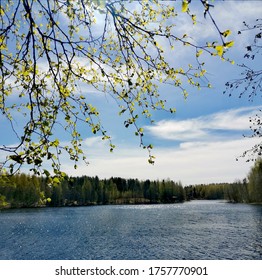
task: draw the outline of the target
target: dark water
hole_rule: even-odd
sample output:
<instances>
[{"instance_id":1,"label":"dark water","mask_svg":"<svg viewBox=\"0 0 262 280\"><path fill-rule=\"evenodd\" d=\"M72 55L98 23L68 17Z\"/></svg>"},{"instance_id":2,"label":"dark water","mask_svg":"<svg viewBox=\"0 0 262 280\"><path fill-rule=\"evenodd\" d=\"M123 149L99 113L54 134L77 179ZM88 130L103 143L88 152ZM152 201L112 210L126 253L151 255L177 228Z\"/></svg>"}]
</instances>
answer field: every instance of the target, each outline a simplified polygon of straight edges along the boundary
<instances>
[{"instance_id":1,"label":"dark water","mask_svg":"<svg viewBox=\"0 0 262 280\"><path fill-rule=\"evenodd\" d=\"M112 206L83 207L75 208L57 208L35 209L7 210L0 212L0 259L133 259L223 259L262 259L262 206L234 204L210 201L196 201L182 204L160 205Z\"/></svg>"}]
</instances>

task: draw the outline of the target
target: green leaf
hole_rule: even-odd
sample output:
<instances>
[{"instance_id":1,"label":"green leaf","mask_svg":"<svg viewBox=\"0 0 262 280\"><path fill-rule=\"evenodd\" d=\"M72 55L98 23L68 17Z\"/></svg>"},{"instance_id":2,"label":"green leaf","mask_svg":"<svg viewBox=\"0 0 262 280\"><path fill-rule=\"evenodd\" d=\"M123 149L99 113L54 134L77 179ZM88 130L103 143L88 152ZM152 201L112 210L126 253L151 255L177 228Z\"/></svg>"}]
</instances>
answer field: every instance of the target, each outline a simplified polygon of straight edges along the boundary
<instances>
[{"instance_id":1,"label":"green leaf","mask_svg":"<svg viewBox=\"0 0 262 280\"><path fill-rule=\"evenodd\" d=\"M223 56L224 51L224 47L219 45L214 48L217 50L217 54L221 57Z\"/></svg>"},{"instance_id":2,"label":"green leaf","mask_svg":"<svg viewBox=\"0 0 262 280\"><path fill-rule=\"evenodd\" d=\"M196 15L191 15L193 23L194 24L196 24Z\"/></svg>"},{"instance_id":3,"label":"green leaf","mask_svg":"<svg viewBox=\"0 0 262 280\"><path fill-rule=\"evenodd\" d=\"M53 144L56 148L59 144L60 142L57 138L53 143Z\"/></svg>"},{"instance_id":4,"label":"green leaf","mask_svg":"<svg viewBox=\"0 0 262 280\"><path fill-rule=\"evenodd\" d=\"M182 12L187 12L189 8L189 4L187 0L183 0L182 5Z\"/></svg>"},{"instance_id":5,"label":"green leaf","mask_svg":"<svg viewBox=\"0 0 262 280\"><path fill-rule=\"evenodd\" d=\"M44 169L43 172L48 178L50 176L50 172L48 170Z\"/></svg>"},{"instance_id":6,"label":"green leaf","mask_svg":"<svg viewBox=\"0 0 262 280\"><path fill-rule=\"evenodd\" d=\"M196 57L199 57L203 52L203 50L201 49L196 53Z\"/></svg>"},{"instance_id":7,"label":"green leaf","mask_svg":"<svg viewBox=\"0 0 262 280\"><path fill-rule=\"evenodd\" d=\"M25 161L23 160L21 155L11 155L10 158L11 159L16 162L20 164L21 164Z\"/></svg>"},{"instance_id":8,"label":"green leaf","mask_svg":"<svg viewBox=\"0 0 262 280\"><path fill-rule=\"evenodd\" d=\"M52 180L53 184L57 185L58 184L60 183L60 179L58 177L54 177Z\"/></svg>"},{"instance_id":9,"label":"green leaf","mask_svg":"<svg viewBox=\"0 0 262 280\"><path fill-rule=\"evenodd\" d=\"M148 161L150 164L154 165L155 161L155 157L151 155L150 154Z\"/></svg>"},{"instance_id":10,"label":"green leaf","mask_svg":"<svg viewBox=\"0 0 262 280\"><path fill-rule=\"evenodd\" d=\"M41 158L37 158L34 160L34 164L37 165L41 165L42 161L42 159Z\"/></svg>"},{"instance_id":11,"label":"green leaf","mask_svg":"<svg viewBox=\"0 0 262 280\"><path fill-rule=\"evenodd\" d=\"M234 45L234 41L231 41L224 44L224 46L228 48L233 46Z\"/></svg>"},{"instance_id":12,"label":"green leaf","mask_svg":"<svg viewBox=\"0 0 262 280\"><path fill-rule=\"evenodd\" d=\"M231 30L227 30L223 32L220 34L224 37L227 37L228 36L232 33Z\"/></svg>"}]
</instances>

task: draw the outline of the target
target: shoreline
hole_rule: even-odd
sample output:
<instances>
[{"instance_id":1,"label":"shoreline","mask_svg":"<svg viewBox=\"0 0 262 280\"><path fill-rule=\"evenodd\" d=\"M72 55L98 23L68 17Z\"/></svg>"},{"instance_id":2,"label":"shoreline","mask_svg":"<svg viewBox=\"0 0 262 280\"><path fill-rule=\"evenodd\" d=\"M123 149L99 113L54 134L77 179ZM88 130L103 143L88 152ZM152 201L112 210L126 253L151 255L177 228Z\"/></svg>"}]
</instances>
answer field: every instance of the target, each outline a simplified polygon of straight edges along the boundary
<instances>
[{"instance_id":1,"label":"shoreline","mask_svg":"<svg viewBox=\"0 0 262 280\"><path fill-rule=\"evenodd\" d=\"M223 203L220 199L194 199L192 200L188 200L177 202L169 202L165 203L161 202L153 202L145 201L147 202L132 201L126 202L120 203L122 202L116 203L109 203L99 204L95 203L85 204L73 204L75 203L57 206L46 205L30 206L23 206L19 207L9 206L0 207L0 211L15 209L13 210L24 209L30 209L51 208L64 208L85 207L101 206L120 205L156 205L177 204L182 204L187 202L198 201L205 201L203 200L210 201L221 201L220 203L238 204L254 205L254 206L258 205L261 206L262 204L261 202L254 202L250 203L242 202L235 202L224 200L223 199Z\"/></svg>"}]
</instances>

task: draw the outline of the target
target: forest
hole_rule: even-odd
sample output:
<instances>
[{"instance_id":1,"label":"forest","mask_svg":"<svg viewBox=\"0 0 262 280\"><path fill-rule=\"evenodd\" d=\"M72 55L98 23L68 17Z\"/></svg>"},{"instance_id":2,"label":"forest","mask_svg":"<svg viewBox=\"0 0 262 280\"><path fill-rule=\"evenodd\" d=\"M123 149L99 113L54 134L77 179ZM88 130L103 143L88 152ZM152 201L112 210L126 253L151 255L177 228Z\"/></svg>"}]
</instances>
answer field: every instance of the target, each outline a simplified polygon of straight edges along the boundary
<instances>
[{"instance_id":1,"label":"forest","mask_svg":"<svg viewBox=\"0 0 262 280\"><path fill-rule=\"evenodd\" d=\"M111 178L102 180L97 177L90 177L86 176L78 177L65 177L61 183L50 185L46 178L34 175L32 176L23 173L12 176L2 175L0 181L0 206L5 207L29 207L52 206L74 206L93 205L116 204L166 203L181 202L186 201L184 189L181 183L176 183L170 180L156 181L140 181L136 179Z\"/></svg>"},{"instance_id":2,"label":"forest","mask_svg":"<svg viewBox=\"0 0 262 280\"><path fill-rule=\"evenodd\" d=\"M176 203L198 199L223 199L233 203L262 203L262 160L257 160L254 166L250 171L246 179L232 183L209 184L193 185L183 187L182 183L169 180L156 180L152 181L148 180L143 181L136 179L126 179L117 177L113 177L109 179L100 179L97 177L80 176L82 177L70 177L66 176L63 181L56 184L50 184L47 178L41 176L29 175L23 173L10 176L7 174L2 173L0 177L0 208L42 207L77 206L117 204L138 204L161 203Z\"/></svg>"}]
</instances>

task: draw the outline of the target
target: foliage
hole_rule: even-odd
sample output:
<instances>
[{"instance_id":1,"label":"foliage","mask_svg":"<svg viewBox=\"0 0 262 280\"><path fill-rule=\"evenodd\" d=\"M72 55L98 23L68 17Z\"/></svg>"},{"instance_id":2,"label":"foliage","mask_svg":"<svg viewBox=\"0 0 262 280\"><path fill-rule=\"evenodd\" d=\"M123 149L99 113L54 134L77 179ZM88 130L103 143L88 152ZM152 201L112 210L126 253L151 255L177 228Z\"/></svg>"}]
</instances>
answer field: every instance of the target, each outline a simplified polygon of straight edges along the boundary
<instances>
[{"instance_id":1,"label":"foliage","mask_svg":"<svg viewBox=\"0 0 262 280\"><path fill-rule=\"evenodd\" d=\"M244 26L243 30L239 31L239 35L245 32L251 32L255 33L253 41L250 45L246 46L246 52L244 58L251 60L251 65L243 64L239 65L243 70L241 77L230 81L226 83L226 89L224 93L228 92L230 97L234 91L235 92L239 93L239 97L241 98L246 95L248 95L248 99L252 101L256 98L262 98L262 69L254 69L252 65L253 60L261 60L262 51L262 19L256 19L255 24L250 24L243 22ZM252 135L249 137L255 138L259 138L257 143L252 148L248 150L243 153L243 157L247 157L247 161L253 160L252 161L256 160L257 156L260 156L262 152L262 142L260 141L260 137L262 137L261 122L261 109L255 116L251 116L250 119Z\"/></svg>"},{"instance_id":2,"label":"foliage","mask_svg":"<svg viewBox=\"0 0 262 280\"><path fill-rule=\"evenodd\" d=\"M262 160L260 157L255 163L253 167L249 173L248 178L248 187L249 201L252 202L262 202Z\"/></svg>"},{"instance_id":3,"label":"foliage","mask_svg":"<svg viewBox=\"0 0 262 280\"><path fill-rule=\"evenodd\" d=\"M210 11L211 6L206 0L198 0L204 8L204 17L209 18L218 31L218 40L199 45L186 34L178 34L176 25L181 14L187 14L192 24L197 24L196 15L190 11L191 1L184 1L177 11L173 2L151 0L131 1L49 0L21 0L15 1L8 0L0 2L0 109L2 117L9 124L15 138L13 147L1 144L0 150L9 154L4 164L12 174L28 163L34 173L40 175L40 167L45 176L50 176L49 168L42 166L50 161L54 176L51 182L58 184L65 175L60 169L61 154L66 152L77 168L77 163L80 159L87 160L81 147L83 136L100 133L102 139L109 141L109 150L113 151L115 146L100 120L98 109L89 102L88 92L96 91L105 93L113 98L119 106L119 114L126 117L124 127L134 126L142 147L149 151L149 163L154 163L154 158L151 154L152 144L143 144L143 128L139 126L139 119L142 115L152 121L152 110L160 109L175 112L175 108L167 108L166 101L158 94L158 83L168 83L174 85L186 97L188 93L183 85L188 82L191 86L199 88L206 85L204 63L200 59L201 54L205 53L225 59L225 51L233 45L233 41L227 41L230 30L220 31ZM167 45L169 49L184 47L196 57L195 65L189 64L187 68L175 67L170 65L163 45ZM70 140L63 143L54 131L64 131ZM85 134L80 133L80 128L84 123L87 128ZM15 124L19 119L19 127Z\"/></svg>"},{"instance_id":4,"label":"foliage","mask_svg":"<svg viewBox=\"0 0 262 280\"><path fill-rule=\"evenodd\" d=\"M262 135L262 118L261 114L262 110L259 110L257 114L254 116L250 117L250 128L252 132L251 136L246 136L244 137L256 138L261 139ZM247 161L253 161L255 160L262 155L262 142L258 140L258 141L253 147L248 150L246 150L243 154L244 158L246 156L248 157Z\"/></svg>"},{"instance_id":5,"label":"foliage","mask_svg":"<svg viewBox=\"0 0 262 280\"><path fill-rule=\"evenodd\" d=\"M225 195L224 191L228 184L224 183L220 184L205 184L190 186L185 187L185 191L187 199L187 200L200 199L205 199L209 200L218 199L218 200L225 199Z\"/></svg>"},{"instance_id":6,"label":"foliage","mask_svg":"<svg viewBox=\"0 0 262 280\"><path fill-rule=\"evenodd\" d=\"M238 181L232 184L228 184L224 189L225 195L225 199L226 199L231 202L250 203L262 203L262 159L258 158L254 165L251 169L247 177L247 179L244 179L243 182Z\"/></svg>"},{"instance_id":7,"label":"foliage","mask_svg":"<svg viewBox=\"0 0 262 280\"><path fill-rule=\"evenodd\" d=\"M216 199L220 199L226 200L233 203L243 203L262 202L261 191L261 182L262 174L258 167L260 164L256 163L254 168L250 172L248 178L243 180L242 182L238 180L233 183L209 184L204 184L185 187L185 194L187 200L201 199L206 199L211 200Z\"/></svg>"},{"instance_id":8,"label":"foliage","mask_svg":"<svg viewBox=\"0 0 262 280\"><path fill-rule=\"evenodd\" d=\"M46 201L43 192L41 192L40 185L41 182L38 177L34 176L30 176L25 174L18 174L14 176L9 176L5 174L0 174L0 195L4 200L4 204L0 205L0 206L5 207L34 207L44 205Z\"/></svg>"},{"instance_id":9,"label":"foliage","mask_svg":"<svg viewBox=\"0 0 262 280\"><path fill-rule=\"evenodd\" d=\"M0 195L0 208L3 208L7 206L8 204L6 201L6 197L2 195Z\"/></svg>"},{"instance_id":10,"label":"foliage","mask_svg":"<svg viewBox=\"0 0 262 280\"><path fill-rule=\"evenodd\" d=\"M136 179L113 178L101 180L97 177L89 177L85 176L79 177L65 177L61 183L51 186L46 178L21 174L17 174L12 176L2 175L0 178L0 207L28 207L51 206L74 206L87 205L118 204L157 203L166 203L183 202L185 199L185 194L181 183L176 183L170 180L156 181L140 181Z\"/></svg>"},{"instance_id":11,"label":"foliage","mask_svg":"<svg viewBox=\"0 0 262 280\"><path fill-rule=\"evenodd\" d=\"M3 173L0 176L0 208L7 207L30 207L53 206L72 206L91 205L114 204L169 203L182 202L186 200L204 199L215 200L213 199L225 200L236 203L262 203L262 159L258 159L250 171L247 178L242 181L238 181L231 183L208 184L194 185L183 187L181 183L170 180L157 180L151 181L149 180L141 181L137 179L126 179L118 177L113 177L101 180L97 177L90 177L86 176L78 177L71 177L65 176L61 182L51 185L47 178L33 175L17 174L11 176Z\"/></svg>"},{"instance_id":12,"label":"foliage","mask_svg":"<svg viewBox=\"0 0 262 280\"><path fill-rule=\"evenodd\" d=\"M230 81L225 84L227 88L225 92L228 91L230 96L232 95L232 92L238 90L240 99L244 95L248 94L248 98L251 102L255 97L262 97L262 69L254 69L245 64L241 64L243 65L238 65L244 69L241 75L241 78ZM250 60L260 59L262 47L261 43L262 35L262 19L257 19L255 23L251 25L245 22L243 22L245 28L238 32L240 36L245 32L251 32L255 33L253 42L250 45L246 46L246 52L243 57Z\"/></svg>"},{"instance_id":13,"label":"foliage","mask_svg":"<svg viewBox=\"0 0 262 280\"><path fill-rule=\"evenodd\" d=\"M237 181L231 184L227 185L225 189L224 188L225 194L225 200L226 198L229 202L240 203L249 203L248 186L245 179L243 182L239 181Z\"/></svg>"}]
</instances>

